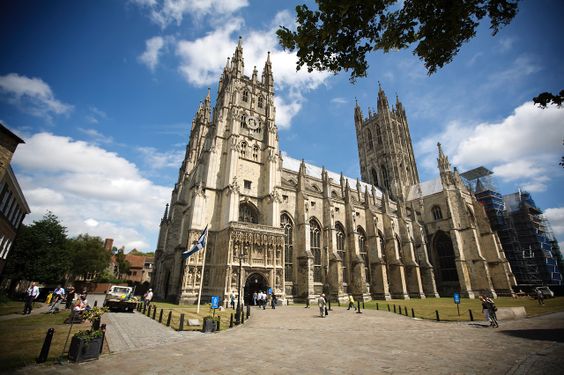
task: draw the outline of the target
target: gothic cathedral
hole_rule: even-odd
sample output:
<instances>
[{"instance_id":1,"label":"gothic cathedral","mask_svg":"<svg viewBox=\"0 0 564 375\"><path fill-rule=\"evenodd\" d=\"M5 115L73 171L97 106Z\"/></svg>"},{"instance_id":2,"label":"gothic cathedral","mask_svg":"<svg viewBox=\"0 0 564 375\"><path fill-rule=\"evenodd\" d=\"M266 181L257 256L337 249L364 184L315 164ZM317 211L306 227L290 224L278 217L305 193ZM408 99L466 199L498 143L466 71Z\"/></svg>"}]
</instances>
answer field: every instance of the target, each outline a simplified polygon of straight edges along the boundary
<instances>
[{"instance_id":1,"label":"gothic cathedral","mask_svg":"<svg viewBox=\"0 0 564 375\"><path fill-rule=\"evenodd\" d=\"M244 75L243 47L240 39L232 58L228 60L219 81L217 97L213 110L209 91L194 117L184 160L161 223L156 253L153 283L157 298L183 303L195 303L202 283L202 301L209 301L213 294L224 299L241 284L241 297L248 301L254 291L270 289L283 302L314 300L322 293L343 302L349 294L366 299L417 298L451 296L455 290L472 299L479 294L510 295L515 281L496 234L492 231L483 209L465 185L438 144L438 164L440 178L420 183L405 111L399 100L391 108L381 86L378 93L377 112L364 117L358 103L353 111L360 160L361 181L281 155L275 118L273 70L268 55L260 79L256 67L250 78ZM182 252L191 247L207 224L209 231L207 248L183 261Z\"/></svg>"}]
</instances>

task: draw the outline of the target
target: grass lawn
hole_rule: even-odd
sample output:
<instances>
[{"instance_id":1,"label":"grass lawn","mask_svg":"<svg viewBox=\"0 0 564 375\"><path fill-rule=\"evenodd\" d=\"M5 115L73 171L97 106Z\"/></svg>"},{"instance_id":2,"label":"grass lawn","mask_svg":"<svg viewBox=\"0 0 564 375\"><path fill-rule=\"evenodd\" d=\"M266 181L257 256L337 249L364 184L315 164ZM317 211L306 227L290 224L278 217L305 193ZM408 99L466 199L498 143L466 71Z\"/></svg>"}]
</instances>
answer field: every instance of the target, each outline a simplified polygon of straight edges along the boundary
<instances>
[{"instance_id":1,"label":"grass lawn","mask_svg":"<svg viewBox=\"0 0 564 375\"><path fill-rule=\"evenodd\" d=\"M18 318L0 321L0 337L2 337L2 348L0 351L0 371L4 372L30 364L35 363L35 359L40 353L48 328L54 328L55 330L48 357L48 361L54 361L61 355L69 329L70 325L64 324L64 320L68 317L67 313L62 312L57 314L42 314L23 316ZM88 322L79 325L75 324L71 334L77 331L90 328L90 323ZM67 352L70 344L70 337L66 348ZM107 352L107 345L104 350Z\"/></svg>"},{"instance_id":2,"label":"grass lawn","mask_svg":"<svg viewBox=\"0 0 564 375\"><path fill-rule=\"evenodd\" d=\"M24 306L24 301L16 301L8 300L7 302L1 303L0 304L0 316L2 315L17 314L15 313L20 314L23 312ZM33 309L38 308L42 306L42 303L34 302Z\"/></svg>"},{"instance_id":3,"label":"grass lawn","mask_svg":"<svg viewBox=\"0 0 564 375\"><path fill-rule=\"evenodd\" d=\"M482 308L479 299L472 299L462 298L459 306L460 312L458 316L457 307L452 298L428 298L424 299L397 300L387 301L371 301L365 302L365 308L370 309L376 309L376 304L380 310L387 310L389 304L391 312L393 313L395 304L397 312L401 306L403 315L407 306L409 316L412 316L411 308L413 309L416 317L427 319L436 319L435 311L438 310L439 314L441 320L456 321L470 321L469 311L471 309L475 320L483 320ZM545 305L539 305L537 301L527 297L514 299L510 297L499 297L495 301L497 307L511 307L524 306L528 316L536 316L548 313L560 311L564 311L564 297L545 299Z\"/></svg>"},{"instance_id":4,"label":"grass lawn","mask_svg":"<svg viewBox=\"0 0 564 375\"><path fill-rule=\"evenodd\" d=\"M198 326L188 326L188 319L198 319L202 325L203 322L203 317L210 316L214 313L209 304L200 305L200 311L198 315L197 311L197 306L193 305L180 305L162 302L154 302L151 304L157 306L156 319L158 320L162 308L163 314L162 324L166 324L169 313L172 311L171 320L171 327L178 331L179 327L181 314L185 314L184 327L184 331L200 331L203 325ZM216 308L215 315L221 317L220 329L224 330L229 328L230 318L231 314L234 314L234 310L229 309L222 311ZM152 309L151 311L151 318L152 316Z\"/></svg>"}]
</instances>

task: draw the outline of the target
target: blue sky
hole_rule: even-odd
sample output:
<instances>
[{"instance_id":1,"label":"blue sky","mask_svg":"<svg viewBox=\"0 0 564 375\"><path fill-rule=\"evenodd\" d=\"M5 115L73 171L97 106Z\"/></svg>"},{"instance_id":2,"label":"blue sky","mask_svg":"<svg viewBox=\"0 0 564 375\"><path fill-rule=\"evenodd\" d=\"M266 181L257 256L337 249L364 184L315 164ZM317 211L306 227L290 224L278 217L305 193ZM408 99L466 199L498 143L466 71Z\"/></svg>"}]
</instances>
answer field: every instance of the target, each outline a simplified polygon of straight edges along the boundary
<instances>
[{"instance_id":1,"label":"blue sky","mask_svg":"<svg viewBox=\"0 0 564 375\"><path fill-rule=\"evenodd\" d=\"M91 2L59 1L2 2L0 13L0 121L27 141L19 147L12 163L32 211L26 222L38 219L48 210L57 214L72 236L82 233L114 238L117 246L154 251L160 219L175 181L189 135L191 119L210 86L214 101L220 72L233 52L240 34L243 38L246 75L250 75L255 64L261 73L268 50L272 52L281 150L291 156L356 178L359 174L353 116L355 97L366 116L369 108L375 109L378 79L393 103L397 92L406 110L422 181L436 177L436 143L440 140L453 165L463 171L481 165L493 170L498 190L505 194L524 188L532 193L537 204L546 212L560 241L564 244L564 170L557 164L564 152L564 109L550 108L542 110L533 106L530 99L543 91L556 92L564 88L564 71L561 26L564 3L557 0L521 1L519 15L493 38L486 22L479 28L476 38L463 46L453 62L429 77L422 64L408 51L370 54L368 77L351 84L346 73L338 74L295 72L295 55L281 50L274 34L278 25L293 25L295 3L275 1L219 0L200 1L164 0L108 1Z\"/></svg>"}]
</instances>

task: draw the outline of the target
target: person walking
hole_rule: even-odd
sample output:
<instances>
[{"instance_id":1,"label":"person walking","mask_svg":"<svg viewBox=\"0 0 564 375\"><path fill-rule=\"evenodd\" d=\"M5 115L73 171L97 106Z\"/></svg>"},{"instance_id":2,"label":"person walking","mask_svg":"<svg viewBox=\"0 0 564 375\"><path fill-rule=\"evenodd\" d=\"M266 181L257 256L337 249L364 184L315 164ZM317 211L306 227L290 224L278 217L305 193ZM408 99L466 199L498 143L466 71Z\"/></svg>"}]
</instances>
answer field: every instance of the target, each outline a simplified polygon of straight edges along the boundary
<instances>
[{"instance_id":1,"label":"person walking","mask_svg":"<svg viewBox=\"0 0 564 375\"><path fill-rule=\"evenodd\" d=\"M539 305L544 305L544 295L542 291L543 290L537 289L536 292Z\"/></svg>"},{"instance_id":2,"label":"person walking","mask_svg":"<svg viewBox=\"0 0 564 375\"><path fill-rule=\"evenodd\" d=\"M232 309L235 309L235 295L233 289L230 294L230 304Z\"/></svg>"},{"instance_id":3,"label":"person walking","mask_svg":"<svg viewBox=\"0 0 564 375\"><path fill-rule=\"evenodd\" d=\"M348 296L348 300L349 302L347 310L350 310L352 306L355 312L356 310L356 306L355 308L354 302L355 302L353 297L350 293Z\"/></svg>"},{"instance_id":4,"label":"person walking","mask_svg":"<svg viewBox=\"0 0 564 375\"><path fill-rule=\"evenodd\" d=\"M256 306L257 305L258 293L255 291L252 296L253 300L253 306Z\"/></svg>"},{"instance_id":5,"label":"person walking","mask_svg":"<svg viewBox=\"0 0 564 375\"><path fill-rule=\"evenodd\" d=\"M325 294L322 293L319 297L318 300L318 305L320 313L321 318L325 318L325 313L326 303Z\"/></svg>"},{"instance_id":6,"label":"person walking","mask_svg":"<svg viewBox=\"0 0 564 375\"><path fill-rule=\"evenodd\" d=\"M271 300L271 308L274 309L276 308L277 300L277 298L275 294L276 293L272 293Z\"/></svg>"},{"instance_id":7,"label":"person walking","mask_svg":"<svg viewBox=\"0 0 564 375\"><path fill-rule=\"evenodd\" d=\"M51 313L57 312L59 311L58 304L63 300L65 296L65 292L64 288L60 285L59 284L55 290L54 290L50 305L48 312Z\"/></svg>"},{"instance_id":8,"label":"person walking","mask_svg":"<svg viewBox=\"0 0 564 375\"><path fill-rule=\"evenodd\" d=\"M66 298L65 308L68 310L69 309L73 306L73 303L76 295L75 290L75 289L72 285L70 288L69 286L68 292Z\"/></svg>"},{"instance_id":9,"label":"person walking","mask_svg":"<svg viewBox=\"0 0 564 375\"><path fill-rule=\"evenodd\" d=\"M482 311L487 322L490 322L490 326L491 326L490 315L490 311L489 309L490 307L485 297L484 296L480 296L479 298L482 304Z\"/></svg>"},{"instance_id":10,"label":"person walking","mask_svg":"<svg viewBox=\"0 0 564 375\"><path fill-rule=\"evenodd\" d=\"M39 289L34 281L26 291L26 296L23 315L30 314L32 314L31 313L33 306L32 306L34 301L39 295Z\"/></svg>"},{"instance_id":11,"label":"person walking","mask_svg":"<svg viewBox=\"0 0 564 375\"><path fill-rule=\"evenodd\" d=\"M497 309L494 302L491 298L487 297L486 296L485 300L488 306L489 315L490 321L490 326L496 328L500 327L499 326L496 313Z\"/></svg>"},{"instance_id":12,"label":"person walking","mask_svg":"<svg viewBox=\"0 0 564 375\"><path fill-rule=\"evenodd\" d=\"M147 308L149 308L153 297L153 293L151 288L149 288L149 290L145 293L144 298L144 310Z\"/></svg>"},{"instance_id":13,"label":"person walking","mask_svg":"<svg viewBox=\"0 0 564 375\"><path fill-rule=\"evenodd\" d=\"M262 309L265 310L266 308L266 302L267 297L265 292L260 291L259 295L260 303L259 307L262 306Z\"/></svg>"}]
</instances>

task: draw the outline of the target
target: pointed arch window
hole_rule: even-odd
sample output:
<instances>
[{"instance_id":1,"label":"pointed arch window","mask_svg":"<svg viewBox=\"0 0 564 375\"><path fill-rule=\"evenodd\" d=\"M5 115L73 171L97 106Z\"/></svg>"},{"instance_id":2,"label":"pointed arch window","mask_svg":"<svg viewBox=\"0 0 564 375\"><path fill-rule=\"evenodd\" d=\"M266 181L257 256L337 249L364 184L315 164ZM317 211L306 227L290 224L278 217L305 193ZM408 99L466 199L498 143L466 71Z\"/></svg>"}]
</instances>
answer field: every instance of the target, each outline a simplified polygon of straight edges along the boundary
<instances>
[{"instance_id":1,"label":"pointed arch window","mask_svg":"<svg viewBox=\"0 0 564 375\"><path fill-rule=\"evenodd\" d=\"M291 220L287 214L281 214L281 226L284 230L285 248L285 253L284 251L285 259L285 281L293 281L293 225Z\"/></svg>"},{"instance_id":2,"label":"pointed arch window","mask_svg":"<svg viewBox=\"0 0 564 375\"><path fill-rule=\"evenodd\" d=\"M343 228L340 224L336 224L336 242L337 252L340 257L342 261L342 265L343 283L349 283L347 264L345 244L345 240L346 236Z\"/></svg>"},{"instance_id":3,"label":"pointed arch window","mask_svg":"<svg viewBox=\"0 0 564 375\"><path fill-rule=\"evenodd\" d=\"M259 96L258 101L258 106L259 108L263 108L264 104L264 98L261 96Z\"/></svg>"},{"instance_id":4,"label":"pointed arch window","mask_svg":"<svg viewBox=\"0 0 564 375\"><path fill-rule=\"evenodd\" d=\"M367 247L366 238L366 234L363 229L363 228L359 226L357 230L358 234L358 239L359 251L360 255L364 262L365 274L365 281L368 285L370 281L370 280L368 252Z\"/></svg>"},{"instance_id":5,"label":"pointed arch window","mask_svg":"<svg viewBox=\"0 0 564 375\"><path fill-rule=\"evenodd\" d=\"M366 134L368 149L368 150L372 150L373 148L373 141L372 134L369 129L367 129Z\"/></svg>"},{"instance_id":6,"label":"pointed arch window","mask_svg":"<svg viewBox=\"0 0 564 375\"><path fill-rule=\"evenodd\" d=\"M376 171L373 167L371 170L372 178L372 182L375 186L380 187L378 179L378 176Z\"/></svg>"},{"instance_id":7,"label":"pointed arch window","mask_svg":"<svg viewBox=\"0 0 564 375\"><path fill-rule=\"evenodd\" d=\"M258 210L252 205L248 203L245 202L240 204L239 209L239 221L242 222L258 224Z\"/></svg>"},{"instance_id":8,"label":"pointed arch window","mask_svg":"<svg viewBox=\"0 0 564 375\"><path fill-rule=\"evenodd\" d=\"M247 149L247 143L244 141L242 141L240 147L240 152L242 157L246 157Z\"/></svg>"},{"instance_id":9,"label":"pointed arch window","mask_svg":"<svg viewBox=\"0 0 564 375\"><path fill-rule=\"evenodd\" d=\"M259 149L258 145L254 145L253 148L253 160L258 161Z\"/></svg>"},{"instance_id":10,"label":"pointed arch window","mask_svg":"<svg viewBox=\"0 0 564 375\"><path fill-rule=\"evenodd\" d=\"M439 265L439 272L441 281L450 282L454 282L458 281L458 273L456 267L454 248L450 238L444 231L438 231L435 237L434 243Z\"/></svg>"},{"instance_id":11,"label":"pointed arch window","mask_svg":"<svg viewBox=\"0 0 564 375\"><path fill-rule=\"evenodd\" d=\"M389 178L387 170L385 166L383 164L381 167L382 175L382 179L383 187L387 189L389 192L390 188L389 183Z\"/></svg>"},{"instance_id":12,"label":"pointed arch window","mask_svg":"<svg viewBox=\"0 0 564 375\"><path fill-rule=\"evenodd\" d=\"M443 218L442 213L440 206L433 206L431 211L433 216L434 220L440 220Z\"/></svg>"},{"instance_id":13,"label":"pointed arch window","mask_svg":"<svg viewBox=\"0 0 564 375\"><path fill-rule=\"evenodd\" d=\"M382 138L381 131L379 126L377 126L376 129L376 134L377 144L380 145L382 144Z\"/></svg>"},{"instance_id":14,"label":"pointed arch window","mask_svg":"<svg viewBox=\"0 0 564 375\"><path fill-rule=\"evenodd\" d=\"M242 98L244 102L248 102L249 100L249 93L246 89L245 91L244 89Z\"/></svg>"},{"instance_id":15,"label":"pointed arch window","mask_svg":"<svg viewBox=\"0 0 564 375\"><path fill-rule=\"evenodd\" d=\"M313 261L313 270L314 282L322 282L322 277L321 268L322 270L321 254L320 237L321 231L317 221L312 219L310 222L310 248L314 258Z\"/></svg>"}]
</instances>

